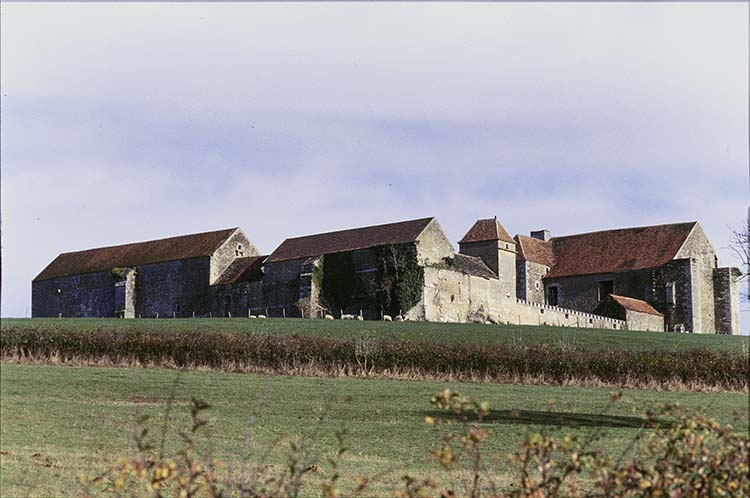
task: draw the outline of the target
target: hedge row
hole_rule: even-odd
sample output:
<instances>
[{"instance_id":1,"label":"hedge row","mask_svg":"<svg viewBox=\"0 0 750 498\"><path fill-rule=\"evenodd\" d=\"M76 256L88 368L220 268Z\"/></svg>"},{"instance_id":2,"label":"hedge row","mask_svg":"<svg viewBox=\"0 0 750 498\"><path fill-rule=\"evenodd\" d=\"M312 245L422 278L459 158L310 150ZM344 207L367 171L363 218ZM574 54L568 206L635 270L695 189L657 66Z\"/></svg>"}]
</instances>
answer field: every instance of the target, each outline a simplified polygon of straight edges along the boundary
<instances>
[{"instance_id":1,"label":"hedge row","mask_svg":"<svg viewBox=\"0 0 750 498\"><path fill-rule=\"evenodd\" d=\"M0 354L5 360L20 359L96 362L133 363L191 368L200 367L222 370L267 369L283 372L313 364L324 371L357 373L364 370L373 374L403 371L438 377L451 376L457 379L481 378L499 380L533 378L543 382L561 384L573 381L598 382L613 385L668 386L672 384L729 390L747 390L750 367L747 354L706 349L637 351L571 346L507 344L483 344L400 340L354 339L337 337L316 337L296 335L267 335L214 332L189 332L134 330L53 331L11 326L3 328L0 337Z\"/></svg>"}]
</instances>

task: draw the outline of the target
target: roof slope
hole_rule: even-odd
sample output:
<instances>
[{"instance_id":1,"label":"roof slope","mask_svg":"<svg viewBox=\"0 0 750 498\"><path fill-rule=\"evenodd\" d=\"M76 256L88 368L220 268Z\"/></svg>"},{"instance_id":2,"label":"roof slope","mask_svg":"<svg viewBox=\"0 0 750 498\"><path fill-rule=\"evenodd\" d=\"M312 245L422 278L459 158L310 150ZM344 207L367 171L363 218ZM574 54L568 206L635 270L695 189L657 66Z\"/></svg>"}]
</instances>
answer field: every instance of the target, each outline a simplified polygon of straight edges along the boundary
<instances>
[{"instance_id":1,"label":"roof slope","mask_svg":"<svg viewBox=\"0 0 750 498\"><path fill-rule=\"evenodd\" d=\"M518 254L525 260L545 265L551 268L555 266L555 258L552 243L531 237L521 235L517 235L516 239L518 250Z\"/></svg>"},{"instance_id":2,"label":"roof slope","mask_svg":"<svg viewBox=\"0 0 750 498\"><path fill-rule=\"evenodd\" d=\"M642 300L613 294L608 294L612 299L623 307L624 309L637 312L660 316L664 316L648 303Z\"/></svg>"},{"instance_id":3,"label":"roof slope","mask_svg":"<svg viewBox=\"0 0 750 498\"><path fill-rule=\"evenodd\" d=\"M673 259L697 222L689 222L643 227L611 230L561 237L551 238L555 260L555 264L545 278L552 278L579 275L607 273L659 267Z\"/></svg>"},{"instance_id":4,"label":"roof slope","mask_svg":"<svg viewBox=\"0 0 750 498\"><path fill-rule=\"evenodd\" d=\"M496 218L477 220L465 235L459 242L459 244L486 241L500 240L506 242L513 243L515 242L502 225Z\"/></svg>"},{"instance_id":5,"label":"roof slope","mask_svg":"<svg viewBox=\"0 0 750 498\"><path fill-rule=\"evenodd\" d=\"M262 279L262 274L261 267L267 256L251 256L249 257L236 257L213 285L221 285Z\"/></svg>"},{"instance_id":6,"label":"roof slope","mask_svg":"<svg viewBox=\"0 0 750 498\"><path fill-rule=\"evenodd\" d=\"M110 270L115 267L125 267L205 256L209 256L214 252L238 229L236 227L222 230L200 233L142 242L86 250L59 254L33 281L37 281L60 277Z\"/></svg>"},{"instance_id":7,"label":"roof slope","mask_svg":"<svg viewBox=\"0 0 750 498\"><path fill-rule=\"evenodd\" d=\"M427 226L434 218L426 218L353 229L344 230L286 239L267 259L265 263L282 261L355 250L390 244L414 242Z\"/></svg>"},{"instance_id":8,"label":"roof slope","mask_svg":"<svg viewBox=\"0 0 750 498\"><path fill-rule=\"evenodd\" d=\"M462 254L460 253L455 253L454 255L455 269L459 272L488 279L496 279L497 275L485 264L481 258Z\"/></svg>"}]
</instances>

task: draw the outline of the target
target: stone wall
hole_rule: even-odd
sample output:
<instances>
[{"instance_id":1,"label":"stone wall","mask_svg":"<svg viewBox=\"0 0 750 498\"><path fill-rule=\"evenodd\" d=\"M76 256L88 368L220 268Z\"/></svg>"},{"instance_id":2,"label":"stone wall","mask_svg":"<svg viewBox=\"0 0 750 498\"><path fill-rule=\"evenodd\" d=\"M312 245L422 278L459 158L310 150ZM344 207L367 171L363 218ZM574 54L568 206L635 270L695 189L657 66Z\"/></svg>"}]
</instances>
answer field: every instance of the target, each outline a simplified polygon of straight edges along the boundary
<instances>
[{"instance_id":1,"label":"stone wall","mask_svg":"<svg viewBox=\"0 0 750 498\"><path fill-rule=\"evenodd\" d=\"M428 267L425 271L425 287L422 301L406 315L412 319L446 322L463 322L488 320L493 322L523 325L542 325L593 328L622 329L627 327L624 321L542 304L532 303L517 299L509 299L502 292L502 286L498 280L473 276L447 269Z\"/></svg>"},{"instance_id":2,"label":"stone wall","mask_svg":"<svg viewBox=\"0 0 750 498\"><path fill-rule=\"evenodd\" d=\"M118 279L110 271L99 272L32 282L32 317L115 317L115 284Z\"/></svg>"},{"instance_id":3,"label":"stone wall","mask_svg":"<svg viewBox=\"0 0 750 498\"><path fill-rule=\"evenodd\" d=\"M234 317L247 317L252 314L253 315L266 314L266 309L263 294L263 286L261 281L254 281L240 282L233 284L218 285L212 287L213 302L211 316Z\"/></svg>"},{"instance_id":4,"label":"stone wall","mask_svg":"<svg viewBox=\"0 0 750 498\"><path fill-rule=\"evenodd\" d=\"M716 319L715 324L716 333L723 334L740 335L739 288L738 280L741 273L739 269L723 267L714 269L714 279L715 315Z\"/></svg>"},{"instance_id":5,"label":"stone wall","mask_svg":"<svg viewBox=\"0 0 750 498\"><path fill-rule=\"evenodd\" d=\"M543 278L546 274L549 268L545 265L525 260L518 258L516 266L517 270L517 296L519 299L539 304L545 304L544 285Z\"/></svg>"},{"instance_id":6,"label":"stone wall","mask_svg":"<svg viewBox=\"0 0 750 498\"><path fill-rule=\"evenodd\" d=\"M208 316L212 313L213 299L213 292L209 285L211 261L209 257L201 257L137 266L136 289L136 315L143 318L164 317L183 317L200 316Z\"/></svg>"},{"instance_id":7,"label":"stone wall","mask_svg":"<svg viewBox=\"0 0 750 498\"><path fill-rule=\"evenodd\" d=\"M652 278L653 294L649 301L653 307L664 315L665 327L666 331L673 331L690 332L696 329L693 321L694 313L693 287L692 280L694 271L690 259L672 260L665 265L653 271ZM674 305L669 301L668 296L670 287L674 287Z\"/></svg>"},{"instance_id":8,"label":"stone wall","mask_svg":"<svg viewBox=\"0 0 750 498\"><path fill-rule=\"evenodd\" d=\"M418 261L420 265L425 266L431 264L438 264L443 262L445 258L449 258L453 256L453 246L436 220L433 219L424 229L417 239L417 243Z\"/></svg>"},{"instance_id":9,"label":"stone wall","mask_svg":"<svg viewBox=\"0 0 750 498\"><path fill-rule=\"evenodd\" d=\"M633 330L663 332L664 330L664 318L661 316L646 313L642 313L626 309L625 316L628 330Z\"/></svg>"},{"instance_id":10,"label":"stone wall","mask_svg":"<svg viewBox=\"0 0 750 498\"><path fill-rule=\"evenodd\" d=\"M115 312L116 316L124 318L136 318L136 296L135 296L137 272L135 268L123 268L121 278L115 284Z\"/></svg>"},{"instance_id":11,"label":"stone wall","mask_svg":"<svg viewBox=\"0 0 750 498\"><path fill-rule=\"evenodd\" d=\"M701 227L698 223L685 241L674 259L690 259L692 263L692 269L693 283L692 287L693 321L690 329L696 333L716 333L715 324L714 288L713 271L718 265L717 254Z\"/></svg>"},{"instance_id":12,"label":"stone wall","mask_svg":"<svg viewBox=\"0 0 750 498\"><path fill-rule=\"evenodd\" d=\"M235 258L243 256L247 257L260 255L255 247L247 238L241 230L237 229L211 256L211 265L210 284L213 284L225 271Z\"/></svg>"}]
</instances>

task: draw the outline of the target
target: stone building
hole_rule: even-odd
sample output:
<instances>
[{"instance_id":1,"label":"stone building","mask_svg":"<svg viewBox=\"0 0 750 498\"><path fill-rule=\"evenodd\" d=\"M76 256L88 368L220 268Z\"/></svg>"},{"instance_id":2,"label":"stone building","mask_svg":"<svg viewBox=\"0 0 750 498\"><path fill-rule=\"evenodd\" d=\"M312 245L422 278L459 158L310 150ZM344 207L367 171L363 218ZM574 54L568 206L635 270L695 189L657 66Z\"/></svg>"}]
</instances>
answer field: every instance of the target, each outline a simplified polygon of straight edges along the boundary
<instances>
[{"instance_id":1,"label":"stone building","mask_svg":"<svg viewBox=\"0 0 750 498\"><path fill-rule=\"evenodd\" d=\"M238 227L222 230L60 254L32 281L32 316L37 317L160 317L173 317L207 316L214 312L215 300L213 285L222 282L222 277L227 270L234 268L237 259L258 256L257 250Z\"/></svg>"},{"instance_id":2,"label":"stone building","mask_svg":"<svg viewBox=\"0 0 750 498\"><path fill-rule=\"evenodd\" d=\"M629 329L645 331L664 331L664 320L663 315L656 310L649 304L641 300L620 296L613 294L609 294L599 305L595 311L595 314L624 320L627 324Z\"/></svg>"},{"instance_id":3,"label":"stone building","mask_svg":"<svg viewBox=\"0 0 750 498\"><path fill-rule=\"evenodd\" d=\"M653 226L602 231L561 237L550 237L546 230L531 233L532 237L515 236L519 248L517 261L519 297L534 303L557 306L594 314L607 295L614 294L644 301L661 313L668 331L687 331L695 333L739 334L739 327L737 290L737 270L719 267L717 254L697 221Z\"/></svg>"},{"instance_id":4,"label":"stone building","mask_svg":"<svg viewBox=\"0 0 750 498\"><path fill-rule=\"evenodd\" d=\"M739 334L738 269L719 267L716 253L697 222L612 230L553 238L546 229L511 237L496 217L476 221L460 241L458 254L434 217L394 223L288 238L268 256L262 256L239 228L61 254L32 281L32 316L97 317L166 317L266 315L272 317L310 317L359 315L366 319L379 319L385 314L403 315L406 319L460 322L470 321L519 324Z\"/></svg>"},{"instance_id":5,"label":"stone building","mask_svg":"<svg viewBox=\"0 0 750 498\"><path fill-rule=\"evenodd\" d=\"M453 254L452 246L434 217L331 232L286 239L264 262L263 273L263 290L269 316L318 316L329 314L337 317L343 314L359 314L368 319L375 319L394 310L383 310L376 296L379 289L376 280L379 269L378 249L388 246L413 247L418 265L422 267L441 262ZM352 273L351 292L349 299L340 299L343 303L328 303L321 293L321 283L314 278L316 272L323 276L337 270L331 266L337 262Z\"/></svg>"}]
</instances>

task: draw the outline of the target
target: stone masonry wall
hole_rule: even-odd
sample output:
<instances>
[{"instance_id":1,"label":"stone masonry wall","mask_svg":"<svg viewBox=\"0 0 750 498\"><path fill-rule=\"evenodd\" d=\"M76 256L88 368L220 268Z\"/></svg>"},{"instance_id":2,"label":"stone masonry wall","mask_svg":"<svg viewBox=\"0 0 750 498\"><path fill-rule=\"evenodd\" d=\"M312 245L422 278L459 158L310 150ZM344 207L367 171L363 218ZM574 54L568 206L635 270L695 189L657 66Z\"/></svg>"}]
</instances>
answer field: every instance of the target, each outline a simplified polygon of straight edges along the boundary
<instances>
[{"instance_id":1,"label":"stone masonry wall","mask_svg":"<svg viewBox=\"0 0 750 498\"><path fill-rule=\"evenodd\" d=\"M718 266L716 252L699 224L692 231L675 257L675 259L691 259L693 268L692 302L694 315L691 330L696 333L716 333L715 322L714 289L713 269Z\"/></svg>"},{"instance_id":2,"label":"stone masonry wall","mask_svg":"<svg viewBox=\"0 0 750 498\"><path fill-rule=\"evenodd\" d=\"M716 319L715 326L716 333L723 334L740 335L739 291L739 287L738 280L741 273L739 269L735 268L717 268L714 270L715 310L715 315Z\"/></svg>"},{"instance_id":3,"label":"stone masonry wall","mask_svg":"<svg viewBox=\"0 0 750 498\"><path fill-rule=\"evenodd\" d=\"M628 310L626 310L626 316L627 328L630 330L650 331L663 332L664 330L664 318L660 316Z\"/></svg>"},{"instance_id":4,"label":"stone masonry wall","mask_svg":"<svg viewBox=\"0 0 750 498\"><path fill-rule=\"evenodd\" d=\"M519 299L539 304L545 304L544 285L543 278L546 274L549 267L538 263L517 259L517 279L518 283L517 290L517 296Z\"/></svg>"},{"instance_id":5,"label":"stone masonry wall","mask_svg":"<svg viewBox=\"0 0 750 498\"><path fill-rule=\"evenodd\" d=\"M260 255L255 247L247 238L242 231L238 229L215 251L211 257L211 270L210 283L212 284L220 277L235 258L243 256L247 257Z\"/></svg>"},{"instance_id":6,"label":"stone masonry wall","mask_svg":"<svg viewBox=\"0 0 750 498\"><path fill-rule=\"evenodd\" d=\"M195 312L195 316L208 316L212 311L212 305L213 295L209 285L209 281L211 261L209 257L194 258L137 266L136 289L136 315L145 318L162 317L191 317Z\"/></svg>"},{"instance_id":7,"label":"stone masonry wall","mask_svg":"<svg viewBox=\"0 0 750 498\"><path fill-rule=\"evenodd\" d=\"M109 271L99 272L32 282L32 317L115 317L115 285L117 278Z\"/></svg>"},{"instance_id":8,"label":"stone masonry wall","mask_svg":"<svg viewBox=\"0 0 750 498\"><path fill-rule=\"evenodd\" d=\"M450 258L453 254L453 246L436 220L432 220L425 228L417 239L418 263L423 266L431 264L439 264L443 262L445 257Z\"/></svg>"},{"instance_id":9,"label":"stone masonry wall","mask_svg":"<svg viewBox=\"0 0 750 498\"><path fill-rule=\"evenodd\" d=\"M486 319L500 323L527 325L544 325L595 328L622 329L626 327L624 321L566 309L528 302L516 299L507 299L498 280L477 277L442 268L426 267L425 272L425 287L422 302L410 311L408 317L415 319L425 319L429 321L455 322L479 321Z\"/></svg>"}]
</instances>

